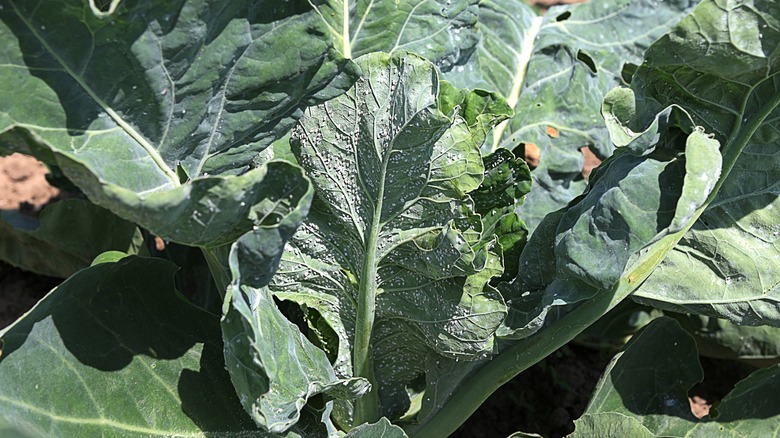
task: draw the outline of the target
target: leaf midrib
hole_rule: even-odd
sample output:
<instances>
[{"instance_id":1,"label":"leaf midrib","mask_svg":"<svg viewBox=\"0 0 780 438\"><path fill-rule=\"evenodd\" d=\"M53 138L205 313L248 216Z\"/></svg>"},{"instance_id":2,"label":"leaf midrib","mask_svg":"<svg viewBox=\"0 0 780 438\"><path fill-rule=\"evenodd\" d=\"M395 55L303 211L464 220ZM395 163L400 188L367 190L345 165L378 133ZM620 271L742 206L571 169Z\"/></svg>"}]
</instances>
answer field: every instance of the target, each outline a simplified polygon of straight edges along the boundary
<instances>
[{"instance_id":1,"label":"leaf midrib","mask_svg":"<svg viewBox=\"0 0 780 438\"><path fill-rule=\"evenodd\" d=\"M523 87L528 66L531 60L531 57L534 51L536 38L542 28L543 18L541 15L533 18L530 28L526 31L521 49L516 56L516 62L517 69L514 76L510 93L507 99L508 106L514 110L519 100L520 94ZM504 130L507 128L509 119L499 124L495 129L494 139L492 151L496 151L499 147Z\"/></svg>"},{"instance_id":2,"label":"leaf midrib","mask_svg":"<svg viewBox=\"0 0 780 438\"><path fill-rule=\"evenodd\" d=\"M177 176L154 147L142 134L135 129L116 112L85 83L84 78L79 75L56 53L43 36L39 34L30 21L22 15L15 2L12 0L10 2L16 14L49 55L53 57L62 67L63 69L119 126L145 150L174 187L181 186Z\"/></svg>"}]
</instances>

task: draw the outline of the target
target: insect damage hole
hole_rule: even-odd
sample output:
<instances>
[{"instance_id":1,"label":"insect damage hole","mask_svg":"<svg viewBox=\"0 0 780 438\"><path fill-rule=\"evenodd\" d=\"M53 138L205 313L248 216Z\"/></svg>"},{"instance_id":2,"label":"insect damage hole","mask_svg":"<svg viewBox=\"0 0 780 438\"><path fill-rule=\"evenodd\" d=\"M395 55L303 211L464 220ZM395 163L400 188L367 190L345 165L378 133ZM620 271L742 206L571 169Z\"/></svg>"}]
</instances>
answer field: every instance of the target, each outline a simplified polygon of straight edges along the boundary
<instances>
[{"instance_id":1,"label":"insect damage hole","mask_svg":"<svg viewBox=\"0 0 780 438\"><path fill-rule=\"evenodd\" d=\"M598 70L595 61L585 52L579 49L576 56L576 59L586 65L590 69L593 74L597 74Z\"/></svg>"}]
</instances>

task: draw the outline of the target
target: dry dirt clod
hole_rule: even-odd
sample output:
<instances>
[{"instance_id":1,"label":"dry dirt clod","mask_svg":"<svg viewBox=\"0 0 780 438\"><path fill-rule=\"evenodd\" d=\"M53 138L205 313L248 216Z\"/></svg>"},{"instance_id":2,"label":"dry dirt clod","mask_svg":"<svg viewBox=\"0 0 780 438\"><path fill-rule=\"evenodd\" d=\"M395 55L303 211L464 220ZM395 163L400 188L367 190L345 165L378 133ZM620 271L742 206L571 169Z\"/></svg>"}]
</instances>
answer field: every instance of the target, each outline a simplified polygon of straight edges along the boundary
<instances>
[{"instance_id":1,"label":"dry dirt clod","mask_svg":"<svg viewBox=\"0 0 780 438\"><path fill-rule=\"evenodd\" d=\"M0 209L11 210L19 209L23 204L27 203L38 209L47 203L53 198L59 195L60 191L47 182L45 176L48 171L44 165L32 157L16 153L5 157L0 157Z\"/></svg>"}]
</instances>

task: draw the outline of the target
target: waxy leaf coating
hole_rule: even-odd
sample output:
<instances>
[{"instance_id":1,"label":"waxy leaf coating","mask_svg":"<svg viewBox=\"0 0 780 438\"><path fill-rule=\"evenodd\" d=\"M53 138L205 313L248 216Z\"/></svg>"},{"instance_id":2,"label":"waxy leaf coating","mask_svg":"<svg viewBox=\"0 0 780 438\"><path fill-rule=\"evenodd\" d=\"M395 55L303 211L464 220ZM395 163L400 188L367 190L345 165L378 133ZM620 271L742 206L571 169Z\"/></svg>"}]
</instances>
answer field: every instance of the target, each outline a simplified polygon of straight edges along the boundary
<instances>
[{"instance_id":1,"label":"waxy leaf coating","mask_svg":"<svg viewBox=\"0 0 780 438\"><path fill-rule=\"evenodd\" d=\"M268 290L277 298L298 303L309 321L309 330L323 349L331 353L337 378L366 377L374 386L366 397L381 398L382 411L397 419L409 406L409 395L402 388L423 373L426 357L437 354L469 361L493 352L493 334L506 313L502 298L487 282L502 272L500 256L490 250L496 239L482 236L482 224L467 193L479 188L485 171L479 149L489 128L512 113L499 97L482 92L451 95L447 115L439 109L439 81L434 65L415 55L400 52L392 55L370 54L357 60L364 74L349 92L320 106L309 108L293 133L291 148L313 182L315 196L311 211L286 248ZM265 283L242 280L251 269L254 251L263 241L239 240L233 254L247 261L241 269L240 258L231 259L235 286ZM251 305L240 315L252 328L271 318L257 314L263 306ZM334 413L337 422L350 424L353 407L337 397ZM317 356L303 338L294 347L288 342L290 359ZM263 292L242 287L250 303L262 299L271 302ZM266 371L273 359L257 356ZM334 378L326 372L322 381Z\"/></svg>"},{"instance_id":2,"label":"waxy leaf coating","mask_svg":"<svg viewBox=\"0 0 780 438\"><path fill-rule=\"evenodd\" d=\"M181 0L170 2L116 2L105 12L92 1L63 0L35 2L3 0L0 4L0 133L0 148L33 151L46 155L94 202L164 238L189 245L216 246L229 243L260 222L270 211L260 205L265 201L298 203L294 187L307 185L296 169L279 164L275 170L253 169L257 154L291 128L303 107L331 98L349 88L356 73L354 65L341 57L334 48L326 26L306 2ZM243 173L242 180L224 177ZM26 99L19 99L19 90L24 90Z\"/></svg>"}]
</instances>

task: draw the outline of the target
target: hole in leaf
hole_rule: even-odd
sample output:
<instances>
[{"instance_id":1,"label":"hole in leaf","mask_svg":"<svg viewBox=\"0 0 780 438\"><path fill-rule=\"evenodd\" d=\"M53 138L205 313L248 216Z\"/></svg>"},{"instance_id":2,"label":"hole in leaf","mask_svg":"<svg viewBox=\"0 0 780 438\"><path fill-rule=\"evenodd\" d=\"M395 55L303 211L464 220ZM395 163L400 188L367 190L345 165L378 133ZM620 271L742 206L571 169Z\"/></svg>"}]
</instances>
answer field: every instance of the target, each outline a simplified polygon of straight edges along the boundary
<instances>
[{"instance_id":1,"label":"hole in leaf","mask_svg":"<svg viewBox=\"0 0 780 438\"><path fill-rule=\"evenodd\" d=\"M93 5L94 3L95 8L102 12L109 12L111 6L112 0L93 0Z\"/></svg>"},{"instance_id":2,"label":"hole in leaf","mask_svg":"<svg viewBox=\"0 0 780 438\"><path fill-rule=\"evenodd\" d=\"M638 68L637 64L629 63L625 63L621 70L621 78L625 85L631 85L631 81Z\"/></svg>"},{"instance_id":3,"label":"hole in leaf","mask_svg":"<svg viewBox=\"0 0 780 438\"><path fill-rule=\"evenodd\" d=\"M526 162L531 170L532 170L538 167L540 159L540 150L538 146L532 143L520 143L516 148L512 150L513 154L518 157L523 157Z\"/></svg>"},{"instance_id":4,"label":"hole in leaf","mask_svg":"<svg viewBox=\"0 0 780 438\"><path fill-rule=\"evenodd\" d=\"M592 152L587 145L580 150L584 157L584 162L582 170L582 174L585 179L587 179L594 168L598 166L602 161Z\"/></svg>"},{"instance_id":5,"label":"hole in leaf","mask_svg":"<svg viewBox=\"0 0 780 438\"><path fill-rule=\"evenodd\" d=\"M596 65L593 59L587 54L584 51L580 50L577 53L577 60L585 64L591 71L595 75L598 71Z\"/></svg>"},{"instance_id":6,"label":"hole in leaf","mask_svg":"<svg viewBox=\"0 0 780 438\"><path fill-rule=\"evenodd\" d=\"M545 129L546 132L548 136L549 136L552 138L558 138L559 136L559 131L555 128L551 126L547 126Z\"/></svg>"},{"instance_id":7,"label":"hole in leaf","mask_svg":"<svg viewBox=\"0 0 780 438\"><path fill-rule=\"evenodd\" d=\"M570 18L571 16L571 12L569 11L567 11L557 16L556 19L557 22L561 22L566 20Z\"/></svg>"}]
</instances>

